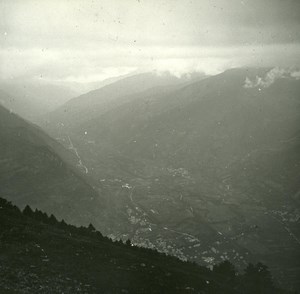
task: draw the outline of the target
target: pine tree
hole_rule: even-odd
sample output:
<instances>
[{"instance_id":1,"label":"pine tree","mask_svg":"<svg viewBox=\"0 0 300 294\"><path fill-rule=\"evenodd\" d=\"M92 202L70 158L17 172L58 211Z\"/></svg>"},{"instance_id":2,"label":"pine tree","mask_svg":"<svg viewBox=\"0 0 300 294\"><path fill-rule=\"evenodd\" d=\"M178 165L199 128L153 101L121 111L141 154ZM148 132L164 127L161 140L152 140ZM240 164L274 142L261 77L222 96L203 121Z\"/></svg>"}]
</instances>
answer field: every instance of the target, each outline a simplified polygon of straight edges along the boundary
<instances>
[{"instance_id":1,"label":"pine tree","mask_svg":"<svg viewBox=\"0 0 300 294\"><path fill-rule=\"evenodd\" d=\"M58 222L54 215L52 214L51 213L49 220L49 224L54 225L56 225Z\"/></svg>"},{"instance_id":2,"label":"pine tree","mask_svg":"<svg viewBox=\"0 0 300 294\"><path fill-rule=\"evenodd\" d=\"M234 288L237 283L237 273L235 268L233 264L226 260L214 266L213 271L214 274L218 283L219 284L224 285L223 289L223 293L232 293L232 289Z\"/></svg>"},{"instance_id":3,"label":"pine tree","mask_svg":"<svg viewBox=\"0 0 300 294\"><path fill-rule=\"evenodd\" d=\"M95 232L96 230L94 226L90 223L88 227L88 230L92 232Z\"/></svg>"},{"instance_id":4,"label":"pine tree","mask_svg":"<svg viewBox=\"0 0 300 294\"><path fill-rule=\"evenodd\" d=\"M26 205L25 209L24 207L23 213L25 216L32 217L34 216L34 213L29 205Z\"/></svg>"}]
</instances>

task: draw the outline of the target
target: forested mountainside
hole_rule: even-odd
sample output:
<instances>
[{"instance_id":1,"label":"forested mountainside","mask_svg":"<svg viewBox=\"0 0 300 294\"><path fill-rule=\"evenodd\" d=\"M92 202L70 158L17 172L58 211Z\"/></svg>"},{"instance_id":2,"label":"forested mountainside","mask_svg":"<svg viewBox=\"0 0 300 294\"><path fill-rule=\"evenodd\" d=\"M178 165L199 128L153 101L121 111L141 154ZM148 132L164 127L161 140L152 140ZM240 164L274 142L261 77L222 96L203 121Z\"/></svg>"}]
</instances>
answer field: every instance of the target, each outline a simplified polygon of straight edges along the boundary
<instances>
[{"instance_id":1,"label":"forested mountainside","mask_svg":"<svg viewBox=\"0 0 300 294\"><path fill-rule=\"evenodd\" d=\"M119 241L114 242L95 230L92 224L87 227L76 227L57 220L53 215L49 216L39 210L34 211L28 206L22 211L4 199L0 197L0 293L163 293L240 293L249 294L258 293L271 294L288 292L275 287L268 268L262 264L248 264L244 271L238 273L230 262L225 261L215 266L213 270L188 262L184 262L174 257L165 255L154 250L132 246L129 239L126 243Z\"/></svg>"}]
</instances>

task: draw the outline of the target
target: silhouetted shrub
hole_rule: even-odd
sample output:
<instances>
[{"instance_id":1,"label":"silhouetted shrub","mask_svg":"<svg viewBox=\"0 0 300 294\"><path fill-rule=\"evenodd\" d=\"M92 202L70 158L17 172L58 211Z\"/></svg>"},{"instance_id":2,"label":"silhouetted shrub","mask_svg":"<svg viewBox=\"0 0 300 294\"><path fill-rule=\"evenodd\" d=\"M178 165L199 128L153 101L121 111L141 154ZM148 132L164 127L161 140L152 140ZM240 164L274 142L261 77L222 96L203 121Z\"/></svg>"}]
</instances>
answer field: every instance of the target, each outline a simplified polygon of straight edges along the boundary
<instances>
[{"instance_id":1,"label":"silhouetted shrub","mask_svg":"<svg viewBox=\"0 0 300 294\"><path fill-rule=\"evenodd\" d=\"M28 217L34 217L34 213L29 205L26 205L26 206L23 211L23 214Z\"/></svg>"},{"instance_id":2,"label":"silhouetted shrub","mask_svg":"<svg viewBox=\"0 0 300 294\"><path fill-rule=\"evenodd\" d=\"M274 287L272 279L271 274L267 266L261 263L257 263L256 265L249 263L245 270L245 272L242 278L243 284L243 288L245 289L245 293L249 294L252 293L263 294L274 293Z\"/></svg>"}]
</instances>

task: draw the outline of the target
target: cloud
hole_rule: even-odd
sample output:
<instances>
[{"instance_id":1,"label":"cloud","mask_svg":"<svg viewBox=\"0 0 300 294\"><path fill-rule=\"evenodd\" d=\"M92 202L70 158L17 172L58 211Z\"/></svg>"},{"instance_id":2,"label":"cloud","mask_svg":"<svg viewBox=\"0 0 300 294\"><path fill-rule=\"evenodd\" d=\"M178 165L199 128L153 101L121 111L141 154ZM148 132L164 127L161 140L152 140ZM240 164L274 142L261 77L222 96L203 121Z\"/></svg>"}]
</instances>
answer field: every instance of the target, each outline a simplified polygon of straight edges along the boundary
<instances>
[{"instance_id":1,"label":"cloud","mask_svg":"<svg viewBox=\"0 0 300 294\"><path fill-rule=\"evenodd\" d=\"M296 79L300 79L300 71L295 71L291 73L291 77L295 78Z\"/></svg>"},{"instance_id":2,"label":"cloud","mask_svg":"<svg viewBox=\"0 0 300 294\"><path fill-rule=\"evenodd\" d=\"M21 50L16 47L4 48L0 49L0 75L1 79L24 77L31 78L42 77L47 80L92 82L97 79L102 80L113 76L125 74L135 70L144 71L168 71L177 76L191 72L204 72L211 75L219 73L229 68L246 66L255 67L286 67L299 64L300 58L300 46L291 44L287 45L249 46L227 46L223 47L207 46L150 46L146 45L120 46L111 47L103 42L102 46L90 46L84 49L78 48L47 48L31 47Z\"/></svg>"},{"instance_id":3,"label":"cloud","mask_svg":"<svg viewBox=\"0 0 300 294\"><path fill-rule=\"evenodd\" d=\"M245 88L267 88L271 86L276 80L284 78L296 78L296 79L300 78L300 71L294 71L290 69L287 69L275 67L266 73L267 74L263 77L255 76L255 80L251 81L250 77L246 77L244 85Z\"/></svg>"},{"instance_id":4,"label":"cloud","mask_svg":"<svg viewBox=\"0 0 300 294\"><path fill-rule=\"evenodd\" d=\"M158 1L132 0L103 0L99 1L85 0L42 0L0 0L0 78L13 78L25 76L35 78L41 76L49 80L90 82L99 79L105 79L131 70L148 71L152 70L169 71L178 76L184 73L196 71L203 71L208 74L215 74L229 68L242 66L265 67L300 65L300 22L299 13L300 1L288 0L283 1L279 0L162 0Z\"/></svg>"}]
</instances>

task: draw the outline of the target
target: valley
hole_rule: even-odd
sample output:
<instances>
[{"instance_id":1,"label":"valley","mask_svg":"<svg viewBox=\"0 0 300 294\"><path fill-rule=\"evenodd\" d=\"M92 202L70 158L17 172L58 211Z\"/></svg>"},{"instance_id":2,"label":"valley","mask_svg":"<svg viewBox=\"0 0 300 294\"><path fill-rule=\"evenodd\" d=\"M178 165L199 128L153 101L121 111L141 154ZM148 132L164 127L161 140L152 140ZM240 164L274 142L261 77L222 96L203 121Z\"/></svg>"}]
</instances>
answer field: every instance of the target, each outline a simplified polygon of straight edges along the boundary
<instances>
[{"instance_id":1,"label":"valley","mask_svg":"<svg viewBox=\"0 0 300 294\"><path fill-rule=\"evenodd\" d=\"M0 294L60 293L65 294L184 294L295 294L300 292L300 0L75 0L0 0L0 282Z\"/></svg>"},{"instance_id":2,"label":"valley","mask_svg":"<svg viewBox=\"0 0 300 294\"><path fill-rule=\"evenodd\" d=\"M299 252L299 221L300 217L298 180L300 171L299 142L299 81L288 77L280 79L265 89L245 88L245 81L259 75L267 75L271 69L234 69L212 77L200 77L195 81L161 79L152 74L131 76L81 97L73 99L44 118L40 123L41 128L22 119L11 111L1 108L1 150L2 194L22 208L28 204L77 225L91 223L104 234L115 241L131 239L132 244L175 256L184 261L192 261L212 269L216 263L229 260L239 269L243 269L249 262L263 262L269 266L279 285L287 289L298 288L299 262L295 257ZM132 95L129 90L142 79L144 83L140 90L134 89ZM126 89L126 96L119 94L120 89ZM46 130L56 141L44 133L42 129ZM25 179L14 184L17 178Z\"/></svg>"},{"instance_id":3,"label":"valley","mask_svg":"<svg viewBox=\"0 0 300 294\"><path fill-rule=\"evenodd\" d=\"M299 169L299 101L298 96L299 82L288 77L280 79L265 89L245 88L244 80L266 75L271 69L237 69L178 88L162 88L152 89L124 98L116 98L112 104L106 102L105 106L92 104L93 114L88 121L83 113L82 119L72 120L72 101L68 102L70 111L65 112L61 117L55 116L56 127L50 122L45 123L46 129L63 143L66 147L71 148L78 159L78 166L86 165L81 170L92 178L95 186L106 195L107 206L99 229L112 238L125 240L129 238L136 244L152 248L175 255L183 260L190 260L210 266L227 258L241 268L249 261L262 261L269 265L278 279L285 285L295 284L299 266L297 259L293 258L299 251L298 233L299 209L298 189Z\"/></svg>"}]
</instances>

